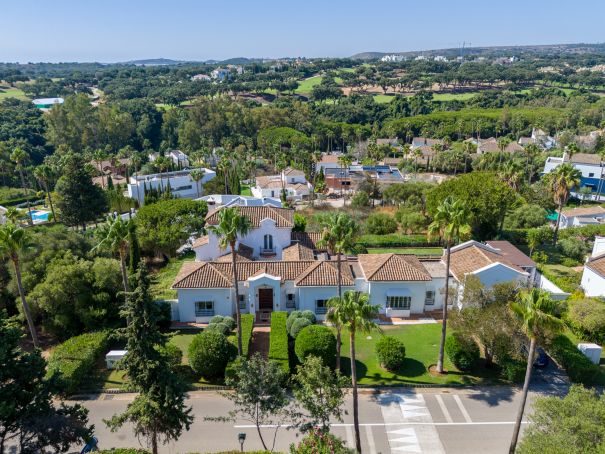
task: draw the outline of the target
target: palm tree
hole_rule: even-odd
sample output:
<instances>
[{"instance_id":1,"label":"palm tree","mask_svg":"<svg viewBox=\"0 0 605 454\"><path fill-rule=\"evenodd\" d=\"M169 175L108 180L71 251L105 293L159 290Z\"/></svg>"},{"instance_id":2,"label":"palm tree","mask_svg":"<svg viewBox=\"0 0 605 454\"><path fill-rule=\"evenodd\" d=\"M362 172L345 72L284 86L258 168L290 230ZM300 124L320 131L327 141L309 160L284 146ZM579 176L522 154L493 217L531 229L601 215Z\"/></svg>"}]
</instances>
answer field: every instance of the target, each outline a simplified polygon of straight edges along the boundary
<instances>
[{"instance_id":1,"label":"palm tree","mask_svg":"<svg viewBox=\"0 0 605 454\"><path fill-rule=\"evenodd\" d=\"M572 164L567 163L559 166L550 173L547 176L553 191L555 204L556 202L558 206L558 214L553 239L555 246L557 242L560 221L563 207L569 197L571 190L575 187L580 185L581 177L581 172L577 169L574 168Z\"/></svg>"},{"instance_id":2,"label":"palm tree","mask_svg":"<svg viewBox=\"0 0 605 454\"><path fill-rule=\"evenodd\" d=\"M52 180L53 174L52 170L50 166L46 164L42 164L34 169L34 175L40 183L44 189L47 195L52 214L53 219L53 223L56 222L56 214L55 212L50 189L49 185L51 180Z\"/></svg>"},{"instance_id":3,"label":"palm tree","mask_svg":"<svg viewBox=\"0 0 605 454\"><path fill-rule=\"evenodd\" d=\"M0 257L9 258L13 264L19 293L23 309L34 345L37 349L39 345L37 333L31 313L30 308L26 300L22 282L20 263L20 254L31 248L33 244L27 231L22 228L17 226L11 222L0 227Z\"/></svg>"},{"instance_id":4,"label":"palm tree","mask_svg":"<svg viewBox=\"0 0 605 454\"><path fill-rule=\"evenodd\" d=\"M203 179L205 172L206 171L202 168L195 168L197 169L193 169L190 173L191 179L195 182L196 188L197 197L199 198L200 195L199 190L199 182Z\"/></svg>"},{"instance_id":5,"label":"palm tree","mask_svg":"<svg viewBox=\"0 0 605 454\"><path fill-rule=\"evenodd\" d=\"M124 221L120 215L114 217L108 216L106 224L100 226L97 230L97 234L100 238L100 242L92 249L107 248L113 253L119 255L120 261L123 284L124 291L126 295L130 292L129 287L127 268L126 261L129 245L129 233L132 220Z\"/></svg>"},{"instance_id":6,"label":"palm tree","mask_svg":"<svg viewBox=\"0 0 605 454\"><path fill-rule=\"evenodd\" d=\"M102 186L105 187L107 183L106 182L105 173L102 165L104 160L106 160L108 156L103 150L99 149L94 151L93 155L93 159L95 162L97 166L97 170L101 173L101 178Z\"/></svg>"},{"instance_id":7,"label":"palm tree","mask_svg":"<svg viewBox=\"0 0 605 454\"><path fill-rule=\"evenodd\" d=\"M361 449L358 408L358 394L357 385L356 362L355 337L356 333L367 333L378 327L374 321L379 315L379 306L370 304L368 294L350 290L345 292L343 298L339 299L336 311L338 313L343 325L347 327L349 332L350 344L351 378L352 383L353 405L353 415L355 434L356 451L361 454Z\"/></svg>"},{"instance_id":8,"label":"palm tree","mask_svg":"<svg viewBox=\"0 0 605 454\"><path fill-rule=\"evenodd\" d=\"M250 219L247 216L240 214L238 207L228 207L220 210L218 214L218 224L209 226L207 230L216 235L219 239L219 245L222 250L231 247L233 276L233 282L235 294L236 312L238 335L238 354L242 356L242 342L241 315L239 301L238 281L236 253L236 244L239 238L247 235L252 228Z\"/></svg>"},{"instance_id":9,"label":"palm tree","mask_svg":"<svg viewBox=\"0 0 605 454\"><path fill-rule=\"evenodd\" d=\"M578 153L580 150L579 146L575 142L571 142L566 148L566 150L570 163L574 154Z\"/></svg>"},{"instance_id":10,"label":"palm tree","mask_svg":"<svg viewBox=\"0 0 605 454\"><path fill-rule=\"evenodd\" d=\"M353 161L350 155L342 155L338 157L338 162L341 168L341 178L344 178L349 168ZM346 197L343 201L343 205L347 204L346 203ZM341 183L341 194L342 196L343 187Z\"/></svg>"},{"instance_id":11,"label":"palm tree","mask_svg":"<svg viewBox=\"0 0 605 454\"><path fill-rule=\"evenodd\" d=\"M526 371L521 402L515 424L509 452L511 454L515 452L529 387L530 382L537 339L546 332L555 332L562 326L562 321L555 315L558 309L557 305L544 290L534 289L522 291L518 296L516 301L510 303L510 308L522 323L522 328L526 335L530 341Z\"/></svg>"},{"instance_id":12,"label":"palm tree","mask_svg":"<svg viewBox=\"0 0 605 454\"><path fill-rule=\"evenodd\" d=\"M437 368L437 373L443 373L444 355L444 349L447 327L447 311L449 292L450 258L452 244L469 235L471 230L469 223L469 214L464 204L461 200L456 200L449 195L438 207L433 222L429 225L428 232L429 239L438 236L445 241L446 257L446 274L444 294L445 298L442 311L443 317L440 347Z\"/></svg>"},{"instance_id":13,"label":"palm tree","mask_svg":"<svg viewBox=\"0 0 605 454\"><path fill-rule=\"evenodd\" d=\"M317 246L327 248L330 253L337 255L337 273L338 299L342 299L342 264L341 255L353 249L355 239L359 231L359 225L346 213L335 212L328 215L320 220L320 225L322 229L322 235ZM336 368L340 371L341 332L340 326L336 323L337 337Z\"/></svg>"},{"instance_id":14,"label":"palm tree","mask_svg":"<svg viewBox=\"0 0 605 454\"><path fill-rule=\"evenodd\" d=\"M28 160L29 156L27 152L20 148L15 148L10 157L13 162L15 162L17 170L19 171L20 178L22 187L27 193L28 220L28 225L33 225L33 221L31 213L30 197L28 189L25 178L24 169L25 164Z\"/></svg>"}]
</instances>

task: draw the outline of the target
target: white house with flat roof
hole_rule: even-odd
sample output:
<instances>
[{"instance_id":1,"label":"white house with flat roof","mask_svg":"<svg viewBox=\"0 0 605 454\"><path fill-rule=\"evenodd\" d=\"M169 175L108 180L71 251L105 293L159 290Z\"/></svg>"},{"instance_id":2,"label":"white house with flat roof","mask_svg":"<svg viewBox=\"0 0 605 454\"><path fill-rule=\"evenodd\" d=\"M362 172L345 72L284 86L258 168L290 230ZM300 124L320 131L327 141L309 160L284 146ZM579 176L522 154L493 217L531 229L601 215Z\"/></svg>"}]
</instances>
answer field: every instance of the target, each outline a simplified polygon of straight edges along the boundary
<instances>
[{"instance_id":1,"label":"white house with flat roof","mask_svg":"<svg viewBox=\"0 0 605 454\"><path fill-rule=\"evenodd\" d=\"M584 291L586 296L591 297L605 297L605 237L600 237L595 237L593 249L591 255L586 261L583 271L581 282L581 286Z\"/></svg>"},{"instance_id":2,"label":"white house with flat roof","mask_svg":"<svg viewBox=\"0 0 605 454\"><path fill-rule=\"evenodd\" d=\"M203 169L204 173L203 177L197 184L191 177L192 168L178 171L144 175L134 175L130 177L128 185L128 196L138 201L141 206L144 204L145 194L147 190L154 189L165 192L169 186L172 196L179 198L186 198L193 199L198 198L202 195L202 191L201 187L216 176L216 172L209 169Z\"/></svg>"}]
</instances>

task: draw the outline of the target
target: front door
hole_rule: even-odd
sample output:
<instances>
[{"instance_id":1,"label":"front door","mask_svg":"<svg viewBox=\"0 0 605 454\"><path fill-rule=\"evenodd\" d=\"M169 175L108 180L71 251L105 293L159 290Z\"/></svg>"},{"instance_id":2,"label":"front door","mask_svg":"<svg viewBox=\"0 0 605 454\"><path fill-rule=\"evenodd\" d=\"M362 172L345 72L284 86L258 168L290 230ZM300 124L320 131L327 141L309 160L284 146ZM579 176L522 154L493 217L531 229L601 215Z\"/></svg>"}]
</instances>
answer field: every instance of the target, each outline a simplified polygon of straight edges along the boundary
<instances>
[{"instance_id":1,"label":"front door","mask_svg":"<svg viewBox=\"0 0 605 454\"><path fill-rule=\"evenodd\" d=\"M273 311L273 288L262 288L258 290L259 294L259 311Z\"/></svg>"}]
</instances>

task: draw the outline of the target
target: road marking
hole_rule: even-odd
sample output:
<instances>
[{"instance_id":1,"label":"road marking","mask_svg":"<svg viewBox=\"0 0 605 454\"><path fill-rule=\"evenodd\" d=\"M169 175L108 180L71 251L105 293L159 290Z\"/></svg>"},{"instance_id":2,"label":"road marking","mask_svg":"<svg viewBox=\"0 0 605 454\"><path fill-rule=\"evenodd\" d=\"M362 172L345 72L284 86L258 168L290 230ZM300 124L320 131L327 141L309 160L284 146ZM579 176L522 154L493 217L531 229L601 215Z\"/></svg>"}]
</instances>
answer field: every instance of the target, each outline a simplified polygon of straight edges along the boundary
<instances>
[{"instance_id":1,"label":"road marking","mask_svg":"<svg viewBox=\"0 0 605 454\"><path fill-rule=\"evenodd\" d=\"M375 454L377 453L373 434L372 427L373 426L365 426L365 429L368 446L369 446L370 454Z\"/></svg>"},{"instance_id":2,"label":"road marking","mask_svg":"<svg viewBox=\"0 0 605 454\"><path fill-rule=\"evenodd\" d=\"M472 423L472 421L469 414L465 408L459 396L457 395L453 395L453 397L458 407L464 418L467 423Z\"/></svg>"},{"instance_id":3,"label":"road marking","mask_svg":"<svg viewBox=\"0 0 605 454\"><path fill-rule=\"evenodd\" d=\"M346 426L345 424L346 434L347 444L349 448L355 449L355 438L354 436L352 426L353 428L353 424L347 424Z\"/></svg>"},{"instance_id":4,"label":"road marking","mask_svg":"<svg viewBox=\"0 0 605 454\"><path fill-rule=\"evenodd\" d=\"M435 422L413 422L371 423L359 423L360 427L370 426L375 427L402 426L463 426L486 425L514 425L516 421L493 421L491 422L447 422L443 423ZM293 428L293 425L261 425L260 428L275 428L279 427L284 428ZM353 423L336 423L334 424L330 424L330 427L353 427ZM234 425L233 428L243 428L241 429L251 428L255 429L257 425ZM522 424L529 424L529 421L522 421Z\"/></svg>"},{"instance_id":5,"label":"road marking","mask_svg":"<svg viewBox=\"0 0 605 454\"><path fill-rule=\"evenodd\" d=\"M441 396L439 395L435 395L435 399L436 399L443 414L444 414L445 418L448 423L452 423L454 421L453 420L449 412L446 407L444 402Z\"/></svg>"}]
</instances>

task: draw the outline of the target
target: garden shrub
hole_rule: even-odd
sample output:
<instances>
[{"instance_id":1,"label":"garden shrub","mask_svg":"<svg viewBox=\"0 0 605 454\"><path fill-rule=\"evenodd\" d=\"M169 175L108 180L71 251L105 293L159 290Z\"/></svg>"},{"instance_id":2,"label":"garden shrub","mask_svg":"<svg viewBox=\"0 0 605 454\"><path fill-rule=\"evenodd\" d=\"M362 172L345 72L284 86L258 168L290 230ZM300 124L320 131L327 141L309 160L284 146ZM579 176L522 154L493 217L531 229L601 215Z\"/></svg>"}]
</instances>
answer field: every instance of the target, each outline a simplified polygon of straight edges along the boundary
<instances>
[{"instance_id":1,"label":"garden shrub","mask_svg":"<svg viewBox=\"0 0 605 454\"><path fill-rule=\"evenodd\" d=\"M286 323L286 327L287 333L291 335L291 327L295 320L302 317L302 315L301 311L299 311L295 310L290 313L287 318Z\"/></svg>"},{"instance_id":2,"label":"garden shrub","mask_svg":"<svg viewBox=\"0 0 605 454\"><path fill-rule=\"evenodd\" d=\"M377 357L382 365L389 371L396 371L403 367L405 356L405 345L398 339L391 336L383 336L377 343L375 348Z\"/></svg>"},{"instance_id":3,"label":"garden shrub","mask_svg":"<svg viewBox=\"0 0 605 454\"><path fill-rule=\"evenodd\" d=\"M225 335L219 332L206 330L200 333L195 336L190 344L188 352L189 358L189 364L194 371L204 377L215 377L224 375L225 369L229 361L235 358L237 353L237 348L229 341Z\"/></svg>"},{"instance_id":4,"label":"garden shrub","mask_svg":"<svg viewBox=\"0 0 605 454\"><path fill-rule=\"evenodd\" d=\"M548 351L553 358L565 369L569 377L572 382L587 385L595 384L599 380L601 373L599 366L594 364L581 352L577 348L577 346L572 343L570 339L563 335L558 335L548 347Z\"/></svg>"},{"instance_id":5,"label":"garden shrub","mask_svg":"<svg viewBox=\"0 0 605 454\"><path fill-rule=\"evenodd\" d=\"M526 370L526 362L511 358L505 358L499 363L501 370L501 372L504 378L509 381L515 383L519 383L524 381Z\"/></svg>"},{"instance_id":6,"label":"garden shrub","mask_svg":"<svg viewBox=\"0 0 605 454\"><path fill-rule=\"evenodd\" d=\"M308 326L312 325L312 324L308 319L301 316L301 317L298 318L294 320L293 324L291 326L290 332L290 336L294 339L296 339L301 330Z\"/></svg>"},{"instance_id":7,"label":"garden shrub","mask_svg":"<svg viewBox=\"0 0 605 454\"><path fill-rule=\"evenodd\" d=\"M397 234L379 235L366 234L360 236L357 241L357 244L367 248L377 248L400 247L417 247L440 246L439 241L429 241L426 235L417 234L415 235L401 235Z\"/></svg>"},{"instance_id":8,"label":"garden shrub","mask_svg":"<svg viewBox=\"0 0 605 454\"><path fill-rule=\"evenodd\" d=\"M227 384L229 380L233 380L237 378L237 372L241 366L242 360L243 362L243 357L238 356L233 360L228 363L225 369L225 381Z\"/></svg>"},{"instance_id":9,"label":"garden shrub","mask_svg":"<svg viewBox=\"0 0 605 454\"><path fill-rule=\"evenodd\" d=\"M166 357L171 368L173 369L181 365L182 359L183 354L180 348L173 344L167 343L165 346L159 347L159 351Z\"/></svg>"},{"instance_id":10,"label":"garden shrub","mask_svg":"<svg viewBox=\"0 0 605 454\"><path fill-rule=\"evenodd\" d=\"M303 328L298 335L295 342L295 353L300 363L304 363L306 357L312 355L320 358L324 364L330 367L335 367L336 359L336 338L332 330L326 326L318 325L311 325Z\"/></svg>"},{"instance_id":11,"label":"garden shrub","mask_svg":"<svg viewBox=\"0 0 605 454\"><path fill-rule=\"evenodd\" d=\"M98 332L88 333L73 337L56 347L52 352L48 361L48 365L47 370L49 375L60 374L61 379L66 393L70 394L76 391L80 386L90 375L97 361L107 352L109 343L109 331Z\"/></svg>"},{"instance_id":12,"label":"garden shrub","mask_svg":"<svg viewBox=\"0 0 605 454\"><path fill-rule=\"evenodd\" d=\"M224 316L222 322L228 326L230 331L233 331L236 327L236 322L234 318L230 316Z\"/></svg>"},{"instance_id":13,"label":"garden shrub","mask_svg":"<svg viewBox=\"0 0 605 454\"><path fill-rule=\"evenodd\" d=\"M253 332L254 320L254 316L251 314L241 314L242 334L242 353L244 357L247 357L252 337Z\"/></svg>"},{"instance_id":14,"label":"garden shrub","mask_svg":"<svg viewBox=\"0 0 605 454\"><path fill-rule=\"evenodd\" d=\"M301 316L307 319L311 324L315 324L317 320L314 312L310 310L305 310L301 312Z\"/></svg>"},{"instance_id":15,"label":"garden shrub","mask_svg":"<svg viewBox=\"0 0 605 454\"><path fill-rule=\"evenodd\" d=\"M207 326L206 331L211 332L218 332L226 336L231 332L231 330L227 324L223 322L219 322L221 323L212 323Z\"/></svg>"},{"instance_id":16,"label":"garden shrub","mask_svg":"<svg viewBox=\"0 0 605 454\"><path fill-rule=\"evenodd\" d=\"M357 191L353 196L351 200L351 206L356 209L361 209L366 208L370 205L370 200L369 196L366 192L362 191Z\"/></svg>"},{"instance_id":17,"label":"garden shrub","mask_svg":"<svg viewBox=\"0 0 605 454\"><path fill-rule=\"evenodd\" d=\"M215 324L223 322L224 318L222 315L215 315L210 319L209 324Z\"/></svg>"},{"instance_id":18,"label":"garden shrub","mask_svg":"<svg viewBox=\"0 0 605 454\"><path fill-rule=\"evenodd\" d=\"M288 339L288 335L286 327L286 322L288 315L286 312L273 312L271 315L271 323L270 342L268 358L269 360L277 362L282 370L286 373L289 373L289 362Z\"/></svg>"},{"instance_id":19,"label":"garden shrub","mask_svg":"<svg viewBox=\"0 0 605 454\"><path fill-rule=\"evenodd\" d=\"M456 368L462 371L470 370L474 363L480 356L479 348L474 340L469 337L465 337L459 333L454 333L447 337L445 345L445 349L448 356Z\"/></svg>"},{"instance_id":20,"label":"garden shrub","mask_svg":"<svg viewBox=\"0 0 605 454\"><path fill-rule=\"evenodd\" d=\"M563 254L568 257L577 261L582 261L587 253L588 249L585 242L577 238L563 238L558 243L558 247Z\"/></svg>"},{"instance_id":21,"label":"garden shrub","mask_svg":"<svg viewBox=\"0 0 605 454\"><path fill-rule=\"evenodd\" d=\"M379 235L391 234L396 232L398 227L397 223L393 217L385 213L373 213L366 219L365 224L365 231L370 234Z\"/></svg>"},{"instance_id":22,"label":"garden shrub","mask_svg":"<svg viewBox=\"0 0 605 454\"><path fill-rule=\"evenodd\" d=\"M300 442L297 447L293 444L290 445L290 454L316 454L320 453L341 454L352 454L354 451L346 447L345 442L329 432L324 432L316 428L310 431Z\"/></svg>"},{"instance_id":23,"label":"garden shrub","mask_svg":"<svg viewBox=\"0 0 605 454\"><path fill-rule=\"evenodd\" d=\"M567 315L567 319L574 333L584 340L597 343L602 345L605 341L605 303L595 299L580 299L570 303Z\"/></svg>"}]
</instances>

